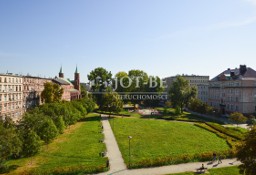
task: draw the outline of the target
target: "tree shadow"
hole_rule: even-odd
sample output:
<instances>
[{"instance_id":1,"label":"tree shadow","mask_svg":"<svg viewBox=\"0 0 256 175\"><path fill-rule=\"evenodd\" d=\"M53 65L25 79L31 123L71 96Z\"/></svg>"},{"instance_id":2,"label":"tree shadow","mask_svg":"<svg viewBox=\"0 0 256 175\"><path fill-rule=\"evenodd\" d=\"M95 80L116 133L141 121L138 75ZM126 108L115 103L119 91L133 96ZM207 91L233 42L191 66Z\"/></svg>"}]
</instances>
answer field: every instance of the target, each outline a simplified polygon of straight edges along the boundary
<instances>
[{"instance_id":1,"label":"tree shadow","mask_svg":"<svg viewBox=\"0 0 256 175\"><path fill-rule=\"evenodd\" d=\"M0 174L10 173L10 172L15 170L20 167L17 165L3 166L0 165Z\"/></svg>"},{"instance_id":2,"label":"tree shadow","mask_svg":"<svg viewBox=\"0 0 256 175\"><path fill-rule=\"evenodd\" d=\"M83 122L97 121L101 121L101 117L99 116L95 116L91 117L83 118L78 121Z\"/></svg>"}]
</instances>

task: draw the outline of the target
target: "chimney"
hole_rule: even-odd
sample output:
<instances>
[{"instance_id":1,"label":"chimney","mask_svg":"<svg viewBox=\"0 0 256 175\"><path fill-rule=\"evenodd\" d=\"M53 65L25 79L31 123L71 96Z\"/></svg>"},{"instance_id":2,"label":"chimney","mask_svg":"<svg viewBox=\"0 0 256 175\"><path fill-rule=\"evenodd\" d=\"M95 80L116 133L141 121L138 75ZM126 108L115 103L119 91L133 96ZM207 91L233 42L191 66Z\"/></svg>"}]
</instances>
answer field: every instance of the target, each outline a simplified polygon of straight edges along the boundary
<instances>
[{"instance_id":1,"label":"chimney","mask_svg":"<svg viewBox=\"0 0 256 175\"><path fill-rule=\"evenodd\" d=\"M231 71L230 74L231 77L234 77L235 76L235 72L233 71Z\"/></svg>"},{"instance_id":2,"label":"chimney","mask_svg":"<svg viewBox=\"0 0 256 175\"><path fill-rule=\"evenodd\" d=\"M240 65L240 74L243 75L246 73L247 69L246 65Z\"/></svg>"}]
</instances>

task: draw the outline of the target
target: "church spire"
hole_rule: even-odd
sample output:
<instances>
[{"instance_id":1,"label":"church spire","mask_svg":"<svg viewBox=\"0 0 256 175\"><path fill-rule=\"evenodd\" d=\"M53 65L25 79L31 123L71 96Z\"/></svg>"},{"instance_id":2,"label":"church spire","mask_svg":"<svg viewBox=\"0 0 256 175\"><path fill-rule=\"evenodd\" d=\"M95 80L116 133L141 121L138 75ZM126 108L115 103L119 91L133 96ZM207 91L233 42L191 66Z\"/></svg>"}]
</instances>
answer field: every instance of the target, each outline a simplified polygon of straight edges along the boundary
<instances>
[{"instance_id":1,"label":"church spire","mask_svg":"<svg viewBox=\"0 0 256 175\"><path fill-rule=\"evenodd\" d=\"M64 74L62 68L62 66L61 66L59 74L59 78L64 78Z\"/></svg>"},{"instance_id":2,"label":"church spire","mask_svg":"<svg viewBox=\"0 0 256 175\"><path fill-rule=\"evenodd\" d=\"M58 73L64 73L62 71L62 67L61 65L60 72Z\"/></svg>"},{"instance_id":3,"label":"church spire","mask_svg":"<svg viewBox=\"0 0 256 175\"><path fill-rule=\"evenodd\" d=\"M75 73L78 73L78 69L76 64L76 68Z\"/></svg>"}]
</instances>

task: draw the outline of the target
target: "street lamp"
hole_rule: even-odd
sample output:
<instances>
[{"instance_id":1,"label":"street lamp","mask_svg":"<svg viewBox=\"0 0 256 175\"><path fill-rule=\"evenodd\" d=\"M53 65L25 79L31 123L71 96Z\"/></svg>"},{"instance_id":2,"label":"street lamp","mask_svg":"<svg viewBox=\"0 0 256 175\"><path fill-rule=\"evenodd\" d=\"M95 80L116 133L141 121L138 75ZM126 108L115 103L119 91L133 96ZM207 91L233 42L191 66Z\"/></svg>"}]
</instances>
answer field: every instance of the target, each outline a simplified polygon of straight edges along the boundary
<instances>
[{"instance_id":1,"label":"street lamp","mask_svg":"<svg viewBox=\"0 0 256 175\"><path fill-rule=\"evenodd\" d=\"M133 136L130 136L128 137L129 141L129 167L130 169L131 159L131 149L130 144L132 137Z\"/></svg>"}]
</instances>

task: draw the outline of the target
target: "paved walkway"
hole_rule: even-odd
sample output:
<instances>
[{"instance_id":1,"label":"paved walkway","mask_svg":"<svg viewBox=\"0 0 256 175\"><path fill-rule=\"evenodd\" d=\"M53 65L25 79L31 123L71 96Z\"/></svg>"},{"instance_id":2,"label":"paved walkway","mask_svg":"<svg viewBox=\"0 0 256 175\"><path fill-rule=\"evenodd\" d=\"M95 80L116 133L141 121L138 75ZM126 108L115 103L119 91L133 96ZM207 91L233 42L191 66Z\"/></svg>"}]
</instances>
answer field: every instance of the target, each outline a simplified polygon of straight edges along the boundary
<instances>
[{"instance_id":1,"label":"paved walkway","mask_svg":"<svg viewBox=\"0 0 256 175\"><path fill-rule=\"evenodd\" d=\"M110 170L107 172L99 174L97 175L163 175L175 173L188 172L196 172L196 169L200 168L202 164L204 164L206 168L210 169L215 168L227 167L240 165L240 162L236 161L236 159L230 159L222 160L222 164L212 163L214 164L209 164L209 162L203 162L189 163L176 165L162 166L163 167L148 168L138 169L128 170L125 164L115 138L108 120L108 118L106 115L102 115L103 120L102 121L103 126L104 128L105 142L107 149L107 155L109 159L110 163Z\"/></svg>"},{"instance_id":2,"label":"paved walkway","mask_svg":"<svg viewBox=\"0 0 256 175\"><path fill-rule=\"evenodd\" d=\"M106 145L107 149L107 156L109 159L110 167L110 171L107 173L102 173L105 174L111 174L112 172L116 172L122 170L126 170L127 168L125 164L120 151L114 135L111 128L110 124L108 120L108 116L106 115L102 115L102 119L103 131L105 136L105 140L104 141Z\"/></svg>"}]
</instances>

